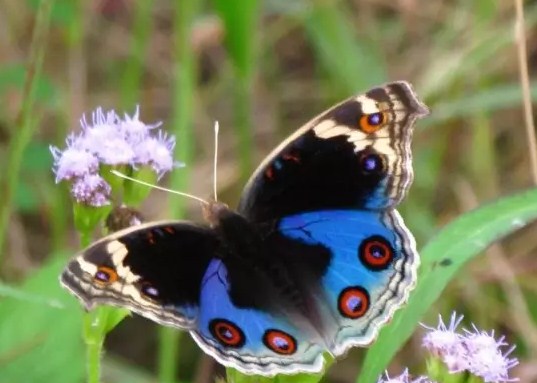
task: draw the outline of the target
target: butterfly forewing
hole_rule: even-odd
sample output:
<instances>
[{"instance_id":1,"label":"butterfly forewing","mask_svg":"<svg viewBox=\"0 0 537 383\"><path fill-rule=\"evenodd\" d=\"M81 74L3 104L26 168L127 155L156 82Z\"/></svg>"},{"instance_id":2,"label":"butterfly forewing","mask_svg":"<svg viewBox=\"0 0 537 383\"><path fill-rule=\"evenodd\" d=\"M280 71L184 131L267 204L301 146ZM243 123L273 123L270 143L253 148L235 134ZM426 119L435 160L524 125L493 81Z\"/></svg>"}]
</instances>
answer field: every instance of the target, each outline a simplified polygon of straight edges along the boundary
<instances>
[{"instance_id":1,"label":"butterfly forewing","mask_svg":"<svg viewBox=\"0 0 537 383\"><path fill-rule=\"evenodd\" d=\"M210 260L218 254L220 244L212 229L186 222L163 222L145 224L123 230L106 237L91 245L69 263L60 278L62 284L79 298L89 310L97 304L107 304L124 307L160 323L183 328L191 328L197 319L198 304L201 287L200 282Z\"/></svg>"},{"instance_id":2,"label":"butterfly forewing","mask_svg":"<svg viewBox=\"0 0 537 383\"><path fill-rule=\"evenodd\" d=\"M428 110L417 98L410 85L405 82L394 82L346 100L315 118L291 136L272 152L254 173L243 192L238 211L255 222L261 222L300 212L328 209L350 208L373 210L389 209L399 203L406 193L412 180L412 169L410 144L415 120L427 114Z\"/></svg>"}]
</instances>

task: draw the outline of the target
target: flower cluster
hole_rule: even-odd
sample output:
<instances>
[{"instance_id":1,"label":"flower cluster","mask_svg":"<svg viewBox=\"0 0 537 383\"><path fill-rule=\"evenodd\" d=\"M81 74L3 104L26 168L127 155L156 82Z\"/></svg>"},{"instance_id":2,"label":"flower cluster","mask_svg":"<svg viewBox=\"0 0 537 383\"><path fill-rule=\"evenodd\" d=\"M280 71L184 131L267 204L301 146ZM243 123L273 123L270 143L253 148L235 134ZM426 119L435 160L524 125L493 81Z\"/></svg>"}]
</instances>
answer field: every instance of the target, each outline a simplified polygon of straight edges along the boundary
<instances>
[{"instance_id":1,"label":"flower cluster","mask_svg":"<svg viewBox=\"0 0 537 383\"><path fill-rule=\"evenodd\" d=\"M390 377L387 372L386 374L385 372L385 379L381 377L377 382L378 383L434 383L426 377L422 376L419 377L415 379L412 379L408 371L408 369L406 369L402 374L396 377Z\"/></svg>"},{"instance_id":2,"label":"flower cluster","mask_svg":"<svg viewBox=\"0 0 537 383\"><path fill-rule=\"evenodd\" d=\"M92 120L89 124L84 115L81 120L81 133L71 133L66 140L66 148L62 150L53 146L49 147L54 158L54 171L57 183L65 180L72 182L71 193L77 202L92 206L102 206L110 203L111 187L99 173L100 165L119 166L125 165L137 169L144 166L150 168L160 177L177 165L173 160L173 151L175 144L175 138L157 129L162 123L146 124L139 120L139 108L137 107L133 116L125 115L123 119L116 114L113 110L106 112L99 108L92 112Z\"/></svg>"},{"instance_id":3,"label":"flower cluster","mask_svg":"<svg viewBox=\"0 0 537 383\"><path fill-rule=\"evenodd\" d=\"M509 357L515 347L510 347L505 341L505 337L495 338L494 332L481 331L474 324L471 331L466 329L461 332L456 331L462 321L463 317L454 312L446 326L441 316L437 327L430 327L423 325L428 331L424 337L422 344L432 355L431 363L427 363L427 369L429 377L421 376L413 379L407 370L397 377L390 377L386 372L376 383L432 383L439 382L464 383L472 382L495 383L502 383L518 381L518 379L509 377L509 370L518 364L518 359Z\"/></svg>"},{"instance_id":4,"label":"flower cluster","mask_svg":"<svg viewBox=\"0 0 537 383\"><path fill-rule=\"evenodd\" d=\"M464 329L462 334L455 331L464 317L453 313L447 326L440 316L438 326L434 328L425 326L429 331L423 338L423 346L443 362L451 374L466 371L482 379L485 383L518 381L514 378L509 378L509 369L518 364L518 359L509 357L515 346L505 349L508 345L503 337L495 339L493 330L490 334L480 330L473 324L472 331Z\"/></svg>"}]
</instances>

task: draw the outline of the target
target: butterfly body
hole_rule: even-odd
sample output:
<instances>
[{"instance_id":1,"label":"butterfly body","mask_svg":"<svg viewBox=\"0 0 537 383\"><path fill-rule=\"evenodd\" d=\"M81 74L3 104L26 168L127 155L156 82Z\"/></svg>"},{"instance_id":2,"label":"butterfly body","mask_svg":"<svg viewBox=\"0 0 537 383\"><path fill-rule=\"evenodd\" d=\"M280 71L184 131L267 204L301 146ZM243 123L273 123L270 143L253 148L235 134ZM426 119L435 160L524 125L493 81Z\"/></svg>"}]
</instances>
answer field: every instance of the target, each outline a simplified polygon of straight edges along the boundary
<instances>
[{"instance_id":1,"label":"butterfly body","mask_svg":"<svg viewBox=\"0 0 537 383\"><path fill-rule=\"evenodd\" d=\"M406 300L415 282L419 261L413 237L394 208L404 196L412 179L410 140L414 121L427 112L406 82L395 82L347 100L310 121L284 142L261 164L248 183L236 212L219 202L211 202L203 209L208 224L200 225L184 221L145 224L120 231L98 241L69 263L61 277L61 282L89 308L97 304L110 304L125 307L158 323L188 330L199 345L222 363L248 373L271 375L278 373L314 372L322 368L324 351L338 357L354 346L365 346L373 341L379 329Z\"/></svg>"}]
</instances>

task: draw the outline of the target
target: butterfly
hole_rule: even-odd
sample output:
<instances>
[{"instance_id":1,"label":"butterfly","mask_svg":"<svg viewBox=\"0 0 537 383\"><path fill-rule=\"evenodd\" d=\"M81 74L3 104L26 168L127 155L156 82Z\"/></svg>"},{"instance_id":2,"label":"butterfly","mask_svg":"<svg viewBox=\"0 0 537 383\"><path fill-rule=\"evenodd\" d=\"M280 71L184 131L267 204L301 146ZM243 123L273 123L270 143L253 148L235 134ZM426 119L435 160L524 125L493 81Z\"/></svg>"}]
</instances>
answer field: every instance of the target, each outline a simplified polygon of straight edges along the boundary
<instances>
[{"instance_id":1,"label":"butterfly","mask_svg":"<svg viewBox=\"0 0 537 383\"><path fill-rule=\"evenodd\" d=\"M428 114L428 109L417 97L409 83L401 81L380 86L340 103L311 120L284 141L261 163L246 185L236 211L217 201L208 202L203 209L207 224L184 221L150 222L118 231L95 242L68 263L60 278L61 284L77 297L87 309L103 304L125 307L160 324L187 330L202 349L221 363L246 373L270 376L280 373L317 372L323 369L325 351L337 357L355 346L366 346L374 341L380 328L406 300L415 283L419 260L414 238L395 209L404 197L413 179L411 141L415 120Z\"/></svg>"}]
</instances>

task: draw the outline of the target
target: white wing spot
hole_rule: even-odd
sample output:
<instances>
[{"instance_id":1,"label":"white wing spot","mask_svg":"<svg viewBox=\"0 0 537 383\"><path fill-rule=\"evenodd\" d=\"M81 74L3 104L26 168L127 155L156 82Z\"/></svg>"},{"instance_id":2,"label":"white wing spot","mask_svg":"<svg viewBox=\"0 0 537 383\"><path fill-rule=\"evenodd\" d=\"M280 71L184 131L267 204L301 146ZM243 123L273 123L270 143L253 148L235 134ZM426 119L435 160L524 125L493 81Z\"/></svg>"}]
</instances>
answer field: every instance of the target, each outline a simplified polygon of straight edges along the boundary
<instances>
[{"instance_id":1,"label":"white wing spot","mask_svg":"<svg viewBox=\"0 0 537 383\"><path fill-rule=\"evenodd\" d=\"M376 101L371 98L367 97L368 96L361 95L356 98L356 102L357 101L362 104L361 105L362 112L366 114L371 114L375 113L380 112Z\"/></svg>"},{"instance_id":2,"label":"white wing spot","mask_svg":"<svg viewBox=\"0 0 537 383\"><path fill-rule=\"evenodd\" d=\"M124 244L116 240L113 240L106 245L106 251L111 255L113 263L116 265L121 264L128 253L128 251Z\"/></svg>"}]
</instances>

